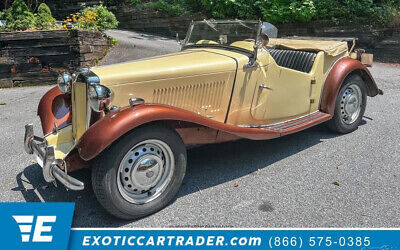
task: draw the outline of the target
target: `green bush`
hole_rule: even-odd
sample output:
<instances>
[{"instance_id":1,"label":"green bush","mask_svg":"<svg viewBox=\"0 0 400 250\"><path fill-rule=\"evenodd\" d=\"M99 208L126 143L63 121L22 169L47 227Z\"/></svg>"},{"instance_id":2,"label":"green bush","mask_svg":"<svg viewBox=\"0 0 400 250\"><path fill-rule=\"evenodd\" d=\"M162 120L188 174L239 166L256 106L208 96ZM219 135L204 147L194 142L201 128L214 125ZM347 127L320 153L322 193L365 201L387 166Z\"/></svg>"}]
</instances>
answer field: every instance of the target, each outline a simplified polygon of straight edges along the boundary
<instances>
[{"instance_id":1,"label":"green bush","mask_svg":"<svg viewBox=\"0 0 400 250\"><path fill-rule=\"evenodd\" d=\"M87 16L91 14L95 16L94 20L94 24L91 28L90 21L88 27L84 27L82 28L88 29L92 29L97 30L103 32L107 29L114 29L118 26L118 22L117 19L114 14L107 9L108 8L101 4L100 5L96 5L92 7L88 7L82 10L82 14L83 16Z\"/></svg>"},{"instance_id":2,"label":"green bush","mask_svg":"<svg viewBox=\"0 0 400 250\"><path fill-rule=\"evenodd\" d=\"M114 14L111 12L104 6L101 4L96 6L88 7L84 8L80 13L76 14L70 14L64 22L64 27L65 29L68 22L73 24L75 29L94 30L103 32L107 29L112 29L118 27L118 22Z\"/></svg>"},{"instance_id":3,"label":"green bush","mask_svg":"<svg viewBox=\"0 0 400 250\"><path fill-rule=\"evenodd\" d=\"M135 5L140 4L141 4L141 0L125 0L127 3Z\"/></svg>"},{"instance_id":4,"label":"green bush","mask_svg":"<svg viewBox=\"0 0 400 250\"><path fill-rule=\"evenodd\" d=\"M3 30L10 31L21 31L31 29L41 29L45 30L52 29L56 27L56 20L52 17L51 12L47 5L43 3L39 6L37 13L34 15L26 4L24 0L15 0L12 4L10 8L0 13L0 19L6 20L6 27L3 28Z\"/></svg>"},{"instance_id":5,"label":"green bush","mask_svg":"<svg viewBox=\"0 0 400 250\"><path fill-rule=\"evenodd\" d=\"M316 13L316 9L312 0L296 1L284 0L272 0L267 2L263 2L259 4L264 19L272 23L284 23L303 22L307 22L311 20L315 17Z\"/></svg>"},{"instance_id":6,"label":"green bush","mask_svg":"<svg viewBox=\"0 0 400 250\"><path fill-rule=\"evenodd\" d=\"M107 9L106 7L101 4L92 7L86 8L91 11L92 11L97 14L96 24L99 31L103 32L107 29L113 29L117 27L119 22L117 20L114 14Z\"/></svg>"},{"instance_id":7,"label":"green bush","mask_svg":"<svg viewBox=\"0 0 400 250\"><path fill-rule=\"evenodd\" d=\"M36 13L35 28L46 30L52 29L56 27L56 21L52 16L52 14L49 8L45 3L41 3L38 8L37 15Z\"/></svg>"},{"instance_id":8,"label":"green bush","mask_svg":"<svg viewBox=\"0 0 400 250\"><path fill-rule=\"evenodd\" d=\"M221 19L228 18L251 19L257 19L260 12L257 6L260 0L197 0L181 0L181 5L190 12L195 13L202 13L209 17Z\"/></svg>"},{"instance_id":9,"label":"green bush","mask_svg":"<svg viewBox=\"0 0 400 250\"><path fill-rule=\"evenodd\" d=\"M173 15L179 15L187 11L190 13L201 13L210 18L222 19L227 18L252 19L260 19L277 24L282 23L303 22L307 22L315 20L331 20L337 22L344 22L353 21L363 23L381 24L386 25L398 18L400 9L400 0L155 0L150 2L147 0L124 0L124 2L137 6L146 6L155 10ZM107 2L112 2L117 5L118 0L107 0Z\"/></svg>"},{"instance_id":10,"label":"green bush","mask_svg":"<svg viewBox=\"0 0 400 250\"><path fill-rule=\"evenodd\" d=\"M183 13L183 9L181 4L174 1L168 0L159 0L155 2L148 2L146 6L157 11L159 11L163 13L166 13L172 16L178 16L182 14Z\"/></svg>"},{"instance_id":11,"label":"green bush","mask_svg":"<svg viewBox=\"0 0 400 250\"><path fill-rule=\"evenodd\" d=\"M11 19L10 15L10 11L8 9L4 9L6 10L0 11L0 20L9 20Z\"/></svg>"},{"instance_id":12,"label":"green bush","mask_svg":"<svg viewBox=\"0 0 400 250\"><path fill-rule=\"evenodd\" d=\"M15 0L11 6L7 11L8 13L6 14L7 30L14 31L19 31L29 29L34 27L35 19L34 15L33 14L29 9L24 0Z\"/></svg>"}]
</instances>

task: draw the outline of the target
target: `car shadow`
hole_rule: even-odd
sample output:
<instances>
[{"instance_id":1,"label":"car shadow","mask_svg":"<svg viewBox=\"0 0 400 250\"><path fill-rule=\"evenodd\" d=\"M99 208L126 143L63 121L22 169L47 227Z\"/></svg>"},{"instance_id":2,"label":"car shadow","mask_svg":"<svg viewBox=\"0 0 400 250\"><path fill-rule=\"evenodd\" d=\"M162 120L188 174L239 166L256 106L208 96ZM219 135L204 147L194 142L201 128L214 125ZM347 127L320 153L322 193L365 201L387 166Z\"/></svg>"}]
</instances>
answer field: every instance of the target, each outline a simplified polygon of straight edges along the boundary
<instances>
[{"instance_id":1,"label":"car shadow","mask_svg":"<svg viewBox=\"0 0 400 250\"><path fill-rule=\"evenodd\" d=\"M283 159L291 156L320 143L325 139L330 139L340 135L332 133L324 124L322 124L301 132L270 140L260 141L246 140L242 140L220 144L207 145L192 149L188 151L188 166L190 166L187 172L183 185L178 193L177 198L233 180L249 174L253 174ZM361 125L366 122L364 120Z\"/></svg>"},{"instance_id":2,"label":"car shadow","mask_svg":"<svg viewBox=\"0 0 400 250\"><path fill-rule=\"evenodd\" d=\"M157 36L149 34L144 33L142 34L134 35L127 38L132 38L141 40L145 40L162 41L169 41L173 39L164 37L160 36Z\"/></svg>"},{"instance_id":3,"label":"car shadow","mask_svg":"<svg viewBox=\"0 0 400 250\"><path fill-rule=\"evenodd\" d=\"M274 163L317 145L324 140L340 136L331 132L322 124L298 133L271 140L262 141L242 140L220 144L206 145L188 150L188 166L185 178L178 194L171 204L181 197L242 177L263 169L267 168ZM41 173L41 168L37 163L28 166L16 176L17 185L12 190L21 192L27 202L75 202L75 213L72 227L119 227L133 222L118 219L107 214L97 201L91 185L90 169L85 169L71 174L85 183L85 190L79 191L68 191L61 184L57 187L50 183L45 182ZM366 124L365 118L360 125Z\"/></svg>"}]
</instances>

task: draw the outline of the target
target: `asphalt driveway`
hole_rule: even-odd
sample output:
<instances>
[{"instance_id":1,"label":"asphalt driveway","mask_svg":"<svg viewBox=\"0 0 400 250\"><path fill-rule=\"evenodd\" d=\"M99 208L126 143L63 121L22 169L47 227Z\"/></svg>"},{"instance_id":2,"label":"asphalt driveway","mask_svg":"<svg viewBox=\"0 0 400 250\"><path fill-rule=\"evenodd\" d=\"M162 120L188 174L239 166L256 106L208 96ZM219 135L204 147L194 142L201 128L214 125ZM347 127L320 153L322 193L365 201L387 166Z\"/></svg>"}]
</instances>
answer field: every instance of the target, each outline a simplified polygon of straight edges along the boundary
<instances>
[{"instance_id":1,"label":"asphalt driveway","mask_svg":"<svg viewBox=\"0 0 400 250\"><path fill-rule=\"evenodd\" d=\"M0 89L0 201L5 202L77 202L73 226L78 227L400 227L400 67L395 65L375 64L371 71L385 95L368 99L367 109L362 124L358 130L348 135L334 135L321 125L296 134L268 141L252 141L244 140L216 145L208 145L188 151L188 168L186 177L176 199L165 209L146 218L134 221L122 221L109 216L95 199L90 182L90 170L75 173L76 178L85 179L86 189L79 192L67 191L61 185L57 188L43 180L40 167L33 161L33 157L24 153L23 145L24 125L33 121L36 133L40 135L40 122L36 114L36 108L41 97L50 86L7 89ZM167 39L149 35L123 31L108 32L120 41L120 46L109 53L102 63L106 64L174 51L179 48L174 42Z\"/></svg>"}]
</instances>

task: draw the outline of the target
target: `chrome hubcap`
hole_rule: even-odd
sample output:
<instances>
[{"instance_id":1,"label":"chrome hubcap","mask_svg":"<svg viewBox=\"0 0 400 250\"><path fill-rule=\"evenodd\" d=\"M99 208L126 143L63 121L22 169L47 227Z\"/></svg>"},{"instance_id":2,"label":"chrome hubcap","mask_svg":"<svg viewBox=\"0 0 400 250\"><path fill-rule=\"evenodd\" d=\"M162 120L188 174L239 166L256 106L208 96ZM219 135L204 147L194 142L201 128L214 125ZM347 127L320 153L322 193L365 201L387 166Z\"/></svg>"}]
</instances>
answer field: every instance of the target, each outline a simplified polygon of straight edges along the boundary
<instances>
[{"instance_id":1,"label":"chrome hubcap","mask_svg":"<svg viewBox=\"0 0 400 250\"><path fill-rule=\"evenodd\" d=\"M167 144L159 140L146 140L132 147L124 157L121 162L118 171L117 183L120 194L129 202L137 204L145 204L157 198L166 188L170 182L171 182L174 168L174 159L172 151Z\"/></svg>"},{"instance_id":2,"label":"chrome hubcap","mask_svg":"<svg viewBox=\"0 0 400 250\"><path fill-rule=\"evenodd\" d=\"M360 115L362 102L362 94L361 90L358 85L352 84L345 91L341 99L341 117L344 123L349 124L349 125L356 121Z\"/></svg>"}]
</instances>

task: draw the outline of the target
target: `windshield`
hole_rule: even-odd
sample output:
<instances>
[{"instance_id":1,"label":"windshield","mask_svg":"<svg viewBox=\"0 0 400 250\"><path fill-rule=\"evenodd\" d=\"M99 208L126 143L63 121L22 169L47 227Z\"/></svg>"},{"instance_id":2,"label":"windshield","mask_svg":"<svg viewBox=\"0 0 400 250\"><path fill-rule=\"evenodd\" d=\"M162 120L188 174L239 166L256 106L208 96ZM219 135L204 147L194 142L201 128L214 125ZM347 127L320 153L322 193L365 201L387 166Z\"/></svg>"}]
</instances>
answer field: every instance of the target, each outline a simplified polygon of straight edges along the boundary
<instances>
[{"instance_id":1,"label":"windshield","mask_svg":"<svg viewBox=\"0 0 400 250\"><path fill-rule=\"evenodd\" d=\"M258 21L242 21L238 20L232 21L226 21L204 20L205 21L193 22L189 29L186 37L183 43L183 47L188 46L204 46L208 45L217 46L229 46L236 47L237 43L235 42L244 41L249 41L254 43L258 38L262 25L262 23Z\"/></svg>"}]
</instances>

